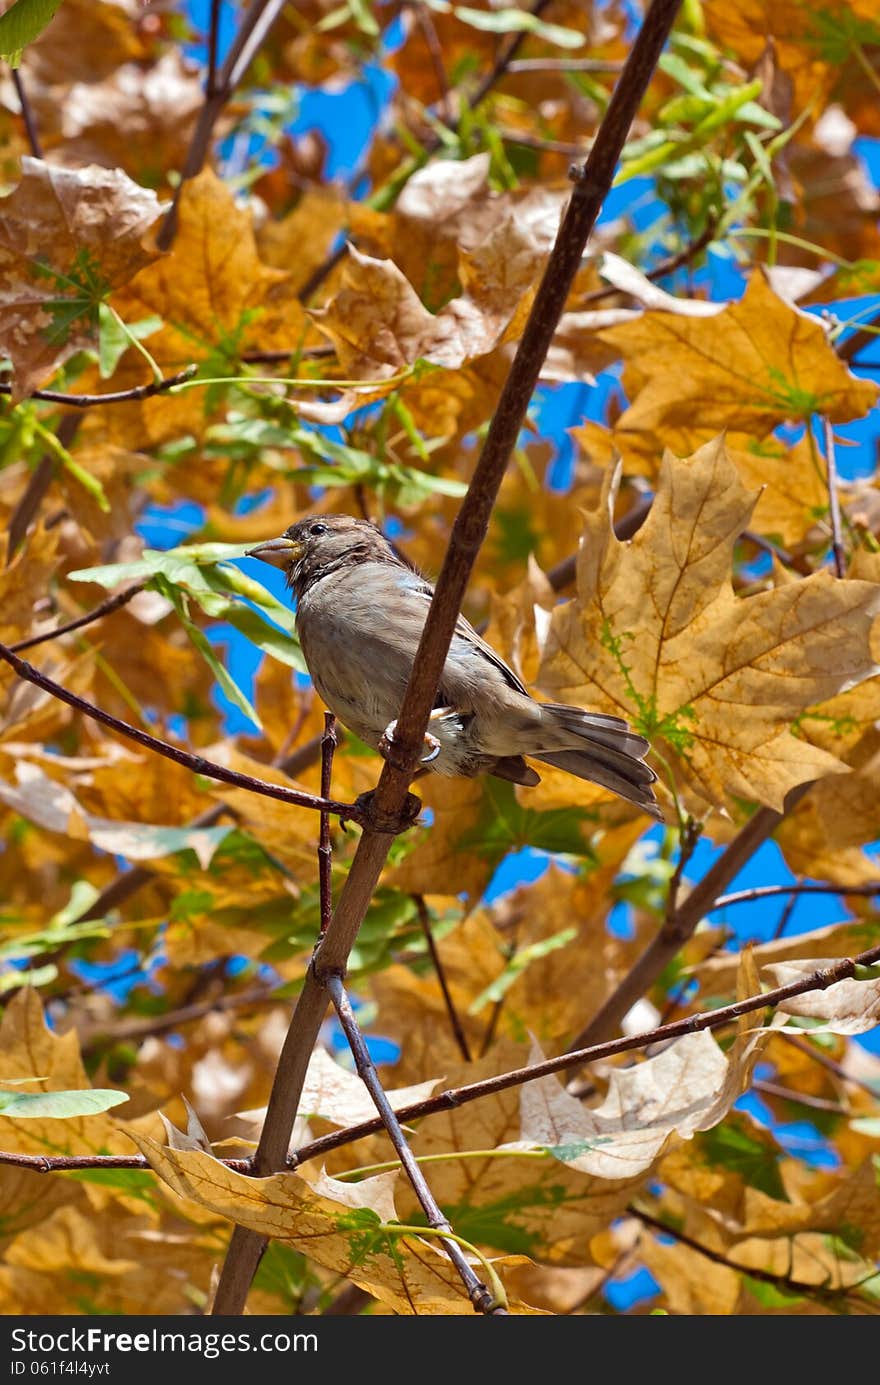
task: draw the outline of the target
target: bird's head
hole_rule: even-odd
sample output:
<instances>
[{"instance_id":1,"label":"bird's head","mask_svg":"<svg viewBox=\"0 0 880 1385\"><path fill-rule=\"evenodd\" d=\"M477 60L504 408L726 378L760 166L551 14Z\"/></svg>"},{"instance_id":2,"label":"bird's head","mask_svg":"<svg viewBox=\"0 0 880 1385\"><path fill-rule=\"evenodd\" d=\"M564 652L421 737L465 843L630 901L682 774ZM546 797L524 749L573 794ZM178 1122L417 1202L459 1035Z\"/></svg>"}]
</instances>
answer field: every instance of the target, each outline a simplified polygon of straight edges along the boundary
<instances>
[{"instance_id":1,"label":"bird's head","mask_svg":"<svg viewBox=\"0 0 880 1385\"><path fill-rule=\"evenodd\" d=\"M269 563L285 571L287 583L299 600L310 587L329 573L367 561L396 561L393 550L379 530L368 521L342 514L324 514L305 518L288 528L281 537L261 543L248 551L248 555Z\"/></svg>"}]
</instances>

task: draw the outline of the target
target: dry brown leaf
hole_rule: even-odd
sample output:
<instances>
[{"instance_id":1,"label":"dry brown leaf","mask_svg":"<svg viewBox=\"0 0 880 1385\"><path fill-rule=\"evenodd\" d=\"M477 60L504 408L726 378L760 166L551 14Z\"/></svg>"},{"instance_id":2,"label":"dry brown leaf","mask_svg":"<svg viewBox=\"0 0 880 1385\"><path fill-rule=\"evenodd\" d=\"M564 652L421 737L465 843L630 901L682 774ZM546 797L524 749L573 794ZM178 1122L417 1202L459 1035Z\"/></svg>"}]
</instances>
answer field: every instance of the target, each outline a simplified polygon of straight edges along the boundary
<instances>
[{"instance_id":1,"label":"dry brown leaf","mask_svg":"<svg viewBox=\"0 0 880 1385\"><path fill-rule=\"evenodd\" d=\"M126 283L159 254L146 241L162 210L154 192L135 184L121 171L98 168L64 169L24 156L20 184L0 204L0 350L12 360L15 373L15 400L26 397L74 354L97 343L98 305L111 291Z\"/></svg>"},{"instance_id":2,"label":"dry brown leaf","mask_svg":"<svg viewBox=\"0 0 880 1385\"><path fill-rule=\"evenodd\" d=\"M782 1013L821 1021L819 1030L839 1034L867 1033L880 1023L880 980L861 980L852 978L842 980L823 990L808 992L779 1003L778 1009ZM773 986L784 986L801 979L832 964L835 959L826 957L813 957L801 960L780 962L765 967Z\"/></svg>"},{"instance_id":3,"label":"dry brown leaf","mask_svg":"<svg viewBox=\"0 0 880 1385\"><path fill-rule=\"evenodd\" d=\"M792 736L790 726L809 706L876 671L870 643L872 621L880 607L880 585L858 581L841 582L825 572L745 600L734 595L730 580L732 549L753 508L754 498L745 491L721 441L706 445L685 462L666 454L654 504L645 525L628 545L613 537L606 506L589 517L578 560L578 597L552 612L539 679L540 687L561 701L625 714L652 739L666 741L691 802L722 806L728 793L780 808L788 788L842 769L833 756Z\"/></svg>"},{"instance_id":4,"label":"dry brown leaf","mask_svg":"<svg viewBox=\"0 0 880 1385\"><path fill-rule=\"evenodd\" d=\"M725 429L761 438L782 422L808 419L816 412L838 423L859 417L873 407L879 394L876 384L854 377L829 344L821 322L786 303L771 289L762 270L753 273L743 298L714 317L695 319L668 312L646 312L639 320L601 332L601 340L615 348L624 359L624 386L631 402L615 426L614 439L625 456L650 457L667 445L683 451Z\"/></svg>"},{"instance_id":5,"label":"dry brown leaf","mask_svg":"<svg viewBox=\"0 0 880 1385\"><path fill-rule=\"evenodd\" d=\"M321 1174L312 1183L293 1173L258 1179L243 1177L204 1153L174 1151L142 1136L136 1141L157 1174L178 1194L263 1235L283 1240L324 1266L345 1276L400 1314L417 1315L472 1313L473 1309L455 1269L440 1249L426 1239L396 1234L388 1223L394 1211L392 1189L398 1174L381 1174L356 1183L345 1183ZM504 1260L494 1263L503 1272Z\"/></svg>"}]
</instances>

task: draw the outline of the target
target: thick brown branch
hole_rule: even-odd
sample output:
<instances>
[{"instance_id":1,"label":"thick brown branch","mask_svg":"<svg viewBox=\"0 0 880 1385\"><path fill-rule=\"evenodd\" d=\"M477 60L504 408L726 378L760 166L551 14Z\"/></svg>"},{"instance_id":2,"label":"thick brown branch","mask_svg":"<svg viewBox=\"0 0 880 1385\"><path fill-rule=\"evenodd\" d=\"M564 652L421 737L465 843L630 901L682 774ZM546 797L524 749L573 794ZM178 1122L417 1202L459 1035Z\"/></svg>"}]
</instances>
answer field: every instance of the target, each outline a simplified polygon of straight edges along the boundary
<instances>
[{"instance_id":1,"label":"thick brown branch","mask_svg":"<svg viewBox=\"0 0 880 1385\"><path fill-rule=\"evenodd\" d=\"M325 799L232 770L182 749L140 730L100 709L43 674L21 659L7 646L0 644L0 658L10 665L19 677L46 691L61 701L126 738L201 775L297 806L317 811L325 810L346 820L362 823L367 820L364 811L357 805Z\"/></svg>"},{"instance_id":2,"label":"thick brown branch","mask_svg":"<svg viewBox=\"0 0 880 1385\"><path fill-rule=\"evenodd\" d=\"M282 1166L297 1110L308 1061L327 1006L320 978L342 973L387 856L388 832L399 825L468 578L484 537L500 485L589 236L610 187L624 142L679 9L679 0L654 0L636 39L585 166L577 180L492 421L467 494L456 519L397 724L396 740L370 804L371 820L362 837L330 925L318 949L285 1041L256 1158L256 1167L266 1174ZM218 1287L215 1312L241 1313L264 1240L254 1233L236 1230Z\"/></svg>"}]
</instances>

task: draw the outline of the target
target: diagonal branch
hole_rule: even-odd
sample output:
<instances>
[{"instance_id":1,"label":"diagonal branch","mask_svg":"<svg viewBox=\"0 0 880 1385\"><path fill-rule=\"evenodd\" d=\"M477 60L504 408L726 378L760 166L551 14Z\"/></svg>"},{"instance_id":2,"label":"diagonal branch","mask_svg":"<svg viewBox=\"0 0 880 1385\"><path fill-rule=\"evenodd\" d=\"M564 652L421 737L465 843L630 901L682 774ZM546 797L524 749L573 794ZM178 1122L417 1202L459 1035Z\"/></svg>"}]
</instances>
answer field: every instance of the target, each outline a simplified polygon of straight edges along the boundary
<instances>
[{"instance_id":1,"label":"diagonal branch","mask_svg":"<svg viewBox=\"0 0 880 1385\"><path fill-rule=\"evenodd\" d=\"M20 67L10 67L10 74L19 101L21 113L31 153L35 158L40 159L44 157L38 133L34 114L22 80Z\"/></svg>"},{"instance_id":2,"label":"diagonal branch","mask_svg":"<svg viewBox=\"0 0 880 1385\"><path fill-rule=\"evenodd\" d=\"M427 904L423 895L413 895L420 923L441 991L455 1041L464 1060L468 1062L473 1061L466 1035L452 997L432 929L430 915Z\"/></svg>"},{"instance_id":3,"label":"diagonal branch","mask_svg":"<svg viewBox=\"0 0 880 1385\"><path fill-rule=\"evenodd\" d=\"M283 1045L255 1161L256 1170L264 1175L283 1167L310 1056L327 1008L322 976L342 973L387 857L392 833L399 827L466 586L489 523L496 497L589 237L610 187L627 135L678 12L680 0L652 0L585 164L577 173L572 194L490 426L466 496L456 518L397 723L395 742L371 801L369 818L331 922L316 952ZM243 1312L249 1287L266 1242L259 1234L236 1226L218 1286L214 1312L225 1316Z\"/></svg>"},{"instance_id":4,"label":"diagonal branch","mask_svg":"<svg viewBox=\"0 0 880 1385\"><path fill-rule=\"evenodd\" d=\"M430 1226L442 1231L453 1231L450 1222L443 1215L429 1187L421 1168L410 1150L398 1120L384 1091L353 1011L341 977L331 974L326 980L326 986L351 1050L357 1070L371 1097ZM453 1241L440 1242L460 1275L475 1311L495 1314L506 1311L496 1303L486 1285L482 1283L467 1261L460 1246Z\"/></svg>"},{"instance_id":5,"label":"diagonal branch","mask_svg":"<svg viewBox=\"0 0 880 1385\"><path fill-rule=\"evenodd\" d=\"M835 573L838 578L846 577L846 557L842 534L842 526L835 444L832 424L826 416L823 420L827 482L829 498L829 511L832 535L831 549Z\"/></svg>"},{"instance_id":6,"label":"diagonal branch","mask_svg":"<svg viewBox=\"0 0 880 1385\"><path fill-rule=\"evenodd\" d=\"M238 772L182 749L138 729L104 711L46 676L21 659L7 646L0 644L0 658L10 665L18 676L126 738L201 775L297 806L339 815L342 819L362 823L368 819L361 806L322 798Z\"/></svg>"},{"instance_id":7,"label":"diagonal branch","mask_svg":"<svg viewBox=\"0 0 880 1385\"><path fill-rule=\"evenodd\" d=\"M31 523L38 511L55 475L56 459L54 452L46 452L35 469L9 520L6 559L6 565L9 566ZM64 448L69 448L73 441L79 428L80 420L77 416L70 414L61 419L56 434L58 443Z\"/></svg>"},{"instance_id":8,"label":"diagonal branch","mask_svg":"<svg viewBox=\"0 0 880 1385\"><path fill-rule=\"evenodd\" d=\"M320 936L324 935L332 917L332 849L330 831L330 814L322 809L320 817L320 829L318 851L319 890L320 906ZM321 739L321 797L329 799L330 794L333 758L337 742L335 731L335 716L329 712L324 712L324 729Z\"/></svg>"},{"instance_id":9,"label":"diagonal branch","mask_svg":"<svg viewBox=\"0 0 880 1385\"><path fill-rule=\"evenodd\" d=\"M850 958L844 958L793 982L719 1008L694 1014L639 1034L617 1038L446 1091L396 1110L397 1121L404 1123L457 1108L468 1103L560 1072L574 1062L581 1066L667 1042L693 1033L721 1028L747 1015L772 1007L800 995L825 990L843 980L854 978L857 968L876 965L880 959L880 944ZM54 1156L0 1152L0 1165L9 1164L45 1172L83 1168L148 1168L146 1159L139 1155L74 1155ZM281 1167L296 1168L331 1151L384 1130L383 1120L377 1117L324 1135L286 1155ZM255 1159L221 1159L217 1161L248 1175L260 1176ZM780 1029L777 1035L802 1049L805 1042L794 1034ZM874 1097L880 1095L861 1080L844 1073L845 1079L866 1088ZM826 1056L810 1050L810 1055L824 1060Z\"/></svg>"},{"instance_id":10,"label":"diagonal branch","mask_svg":"<svg viewBox=\"0 0 880 1385\"><path fill-rule=\"evenodd\" d=\"M287 0L251 0L225 60L219 70L211 71L210 59L206 96L195 127L178 186L157 238L159 249L170 250L177 231L181 193L186 182L197 175L204 166L217 120L275 22L285 7ZM212 44L212 52L216 53L216 36ZM216 33L212 13L212 33Z\"/></svg>"},{"instance_id":11,"label":"diagonal branch","mask_svg":"<svg viewBox=\"0 0 880 1385\"><path fill-rule=\"evenodd\" d=\"M664 922L656 936L593 1018L571 1043L572 1050L596 1043L617 1030L628 1011L648 991L691 936L704 916L711 911L721 892L735 877L761 844L768 839L786 815L792 811L812 785L808 782L789 792L782 812L763 807L755 813L687 897Z\"/></svg>"}]
</instances>

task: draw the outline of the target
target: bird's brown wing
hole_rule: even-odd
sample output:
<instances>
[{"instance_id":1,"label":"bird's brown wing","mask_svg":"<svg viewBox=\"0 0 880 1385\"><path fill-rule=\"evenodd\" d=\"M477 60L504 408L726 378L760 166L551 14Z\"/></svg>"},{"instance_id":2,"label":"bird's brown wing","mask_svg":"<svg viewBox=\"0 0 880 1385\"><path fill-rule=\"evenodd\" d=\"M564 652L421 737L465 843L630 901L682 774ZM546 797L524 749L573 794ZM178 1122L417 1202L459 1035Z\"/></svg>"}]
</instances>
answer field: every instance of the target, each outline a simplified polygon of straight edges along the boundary
<instances>
[{"instance_id":1,"label":"bird's brown wing","mask_svg":"<svg viewBox=\"0 0 880 1385\"><path fill-rule=\"evenodd\" d=\"M488 661L498 669L511 687L525 696L529 696L528 691L516 674L501 657L478 633L462 614L458 616L454 634L476 646ZM433 588L424 580L418 587L411 588L413 594L419 596L429 605L433 595Z\"/></svg>"}]
</instances>

